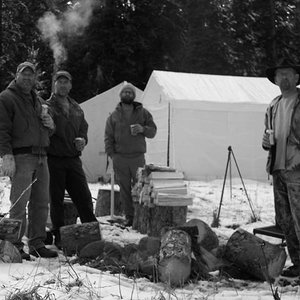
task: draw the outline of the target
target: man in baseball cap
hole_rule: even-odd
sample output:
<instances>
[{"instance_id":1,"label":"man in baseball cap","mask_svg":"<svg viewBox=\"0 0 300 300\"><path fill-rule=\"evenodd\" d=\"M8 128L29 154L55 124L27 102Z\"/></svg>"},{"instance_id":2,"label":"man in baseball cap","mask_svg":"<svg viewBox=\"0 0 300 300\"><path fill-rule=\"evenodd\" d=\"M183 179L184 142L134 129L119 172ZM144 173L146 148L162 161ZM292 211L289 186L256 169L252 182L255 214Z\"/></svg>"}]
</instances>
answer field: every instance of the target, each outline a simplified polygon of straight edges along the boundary
<instances>
[{"instance_id":1,"label":"man in baseball cap","mask_svg":"<svg viewBox=\"0 0 300 300\"><path fill-rule=\"evenodd\" d=\"M14 244L19 251L22 259L30 260L30 255L23 250L24 244L22 240L27 228L28 245L30 254L37 257L51 258L58 256L57 252L45 247L44 241L46 237L46 225L48 214L49 193L46 192L49 186L49 178L46 149L49 145L49 136L53 133L54 127L54 123L52 117L48 114L41 115L43 105L45 105L45 101L38 96L34 89L36 81L36 69L33 63L29 62L24 62L18 65L15 78L9 85L0 95L0 155L3 160L2 169L5 176L9 176L12 182L10 196L11 205L10 212L10 218L22 221L20 233ZM23 193L28 187L29 189L23 196ZM25 211L27 206L28 214Z\"/></svg>"},{"instance_id":2,"label":"man in baseball cap","mask_svg":"<svg viewBox=\"0 0 300 300\"><path fill-rule=\"evenodd\" d=\"M53 113L53 117L56 127L54 134L50 137L50 145L48 149L48 161L50 177L50 193L51 197L50 208L50 215L52 223L52 232L54 236L54 244L61 249L61 243L60 228L65 225L64 206L64 201L65 191L66 189L78 212L81 222L95 222L97 220L93 212L93 206L91 194L85 176L80 158L82 152L88 141L88 124L84 118L84 114L79 104L68 95L72 88L72 76L68 71L60 70L54 76L54 91L47 103L48 103Z\"/></svg>"}]
</instances>

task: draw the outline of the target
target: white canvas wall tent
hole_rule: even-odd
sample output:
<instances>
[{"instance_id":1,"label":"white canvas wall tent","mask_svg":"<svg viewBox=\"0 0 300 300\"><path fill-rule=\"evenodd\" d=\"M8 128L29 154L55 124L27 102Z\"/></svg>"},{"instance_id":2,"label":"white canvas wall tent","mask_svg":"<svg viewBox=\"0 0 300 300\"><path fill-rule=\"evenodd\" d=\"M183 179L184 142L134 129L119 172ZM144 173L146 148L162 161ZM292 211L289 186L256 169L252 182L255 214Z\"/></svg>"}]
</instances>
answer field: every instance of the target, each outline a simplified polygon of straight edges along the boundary
<instances>
[{"instance_id":1,"label":"white canvas wall tent","mask_svg":"<svg viewBox=\"0 0 300 300\"><path fill-rule=\"evenodd\" d=\"M264 78L197 74L160 71L153 71L148 82L143 94L142 101L143 105L151 112L158 127L156 138L147 140L147 163L151 163L170 166L184 172L187 179L192 180L207 180L219 178L224 178L226 164L228 156L228 146L231 146L241 172L242 177L250 179L267 180L267 175L265 169L265 165L267 154L261 147L262 136L264 128L264 116L267 106L275 96L280 93L279 88ZM232 176L238 177L235 166L232 164Z\"/></svg>"},{"instance_id":2,"label":"white canvas wall tent","mask_svg":"<svg viewBox=\"0 0 300 300\"><path fill-rule=\"evenodd\" d=\"M88 134L88 138L89 140L87 145L83 151L81 159L82 159L84 169L88 182L96 182L100 176L106 176L106 169L107 159L104 144L104 135L106 120L109 115L116 107L120 100L119 94L121 89L127 82L124 82L80 104L84 112L87 121L89 125ZM142 93L140 89L136 88L136 101L140 101Z\"/></svg>"}]
</instances>

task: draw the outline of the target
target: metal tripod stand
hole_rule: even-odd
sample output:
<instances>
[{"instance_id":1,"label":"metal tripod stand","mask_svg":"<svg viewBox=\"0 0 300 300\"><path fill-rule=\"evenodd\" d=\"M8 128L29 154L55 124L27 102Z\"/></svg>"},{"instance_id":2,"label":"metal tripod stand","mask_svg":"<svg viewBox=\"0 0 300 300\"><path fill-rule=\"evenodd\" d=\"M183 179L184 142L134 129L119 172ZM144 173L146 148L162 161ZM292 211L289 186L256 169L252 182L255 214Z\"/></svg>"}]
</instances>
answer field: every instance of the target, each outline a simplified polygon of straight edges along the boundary
<instances>
[{"instance_id":1,"label":"metal tripod stand","mask_svg":"<svg viewBox=\"0 0 300 300\"><path fill-rule=\"evenodd\" d=\"M243 186L249 205L253 215L254 220L258 220L253 209L253 206L247 192L242 176L240 171L234 154L231 146L229 146L228 149L228 156L227 161L224 178L221 196L218 212L216 219L214 222L214 226L211 227L218 227L219 225L219 221L224 192L226 181L228 170L229 168L230 178L230 196L232 199L232 168L231 157L233 157L237 170Z\"/></svg>"}]
</instances>

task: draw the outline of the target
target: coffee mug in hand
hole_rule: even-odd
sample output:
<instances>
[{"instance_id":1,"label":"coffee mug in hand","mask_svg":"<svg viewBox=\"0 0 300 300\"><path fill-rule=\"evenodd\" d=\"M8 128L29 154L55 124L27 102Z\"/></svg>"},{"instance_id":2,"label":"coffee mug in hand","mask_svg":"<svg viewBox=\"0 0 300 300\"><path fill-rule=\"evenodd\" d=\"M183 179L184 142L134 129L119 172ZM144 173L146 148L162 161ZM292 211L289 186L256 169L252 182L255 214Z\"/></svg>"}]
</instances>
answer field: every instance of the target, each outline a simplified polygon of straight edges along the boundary
<instances>
[{"instance_id":1,"label":"coffee mug in hand","mask_svg":"<svg viewBox=\"0 0 300 300\"><path fill-rule=\"evenodd\" d=\"M48 105L44 104L42 104L41 107L41 116L46 116L44 115L48 114Z\"/></svg>"},{"instance_id":2,"label":"coffee mug in hand","mask_svg":"<svg viewBox=\"0 0 300 300\"><path fill-rule=\"evenodd\" d=\"M133 125L130 125L131 135L135 135L134 136L138 134L136 133L135 128L135 124L131 124Z\"/></svg>"}]
</instances>

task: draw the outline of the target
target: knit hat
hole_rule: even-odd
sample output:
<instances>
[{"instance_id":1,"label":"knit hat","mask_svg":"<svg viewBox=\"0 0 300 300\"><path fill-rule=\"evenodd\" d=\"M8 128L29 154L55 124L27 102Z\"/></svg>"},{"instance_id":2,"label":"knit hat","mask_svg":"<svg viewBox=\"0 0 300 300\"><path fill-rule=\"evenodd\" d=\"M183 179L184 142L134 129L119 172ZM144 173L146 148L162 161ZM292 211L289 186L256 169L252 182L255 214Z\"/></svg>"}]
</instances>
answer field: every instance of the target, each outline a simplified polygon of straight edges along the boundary
<instances>
[{"instance_id":1,"label":"knit hat","mask_svg":"<svg viewBox=\"0 0 300 300\"><path fill-rule=\"evenodd\" d=\"M131 90L133 92L134 96L135 99L136 95L136 90L134 86L135 85L133 85L130 83L126 83L121 89L120 94L121 96L121 93L125 90Z\"/></svg>"}]
</instances>

